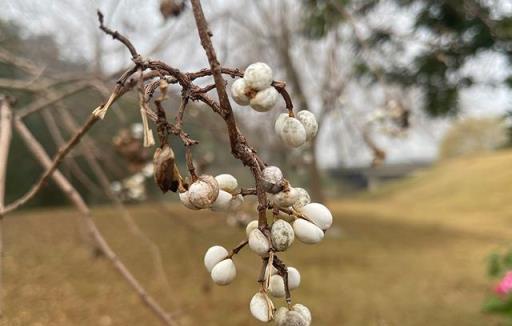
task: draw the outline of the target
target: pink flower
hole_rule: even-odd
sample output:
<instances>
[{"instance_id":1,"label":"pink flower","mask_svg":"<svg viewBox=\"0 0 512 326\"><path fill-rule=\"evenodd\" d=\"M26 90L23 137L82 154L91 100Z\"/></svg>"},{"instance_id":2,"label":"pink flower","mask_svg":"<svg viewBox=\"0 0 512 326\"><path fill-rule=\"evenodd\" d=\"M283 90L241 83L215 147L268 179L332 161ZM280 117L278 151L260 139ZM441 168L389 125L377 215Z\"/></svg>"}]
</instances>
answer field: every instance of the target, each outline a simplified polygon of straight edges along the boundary
<instances>
[{"instance_id":1,"label":"pink flower","mask_svg":"<svg viewBox=\"0 0 512 326\"><path fill-rule=\"evenodd\" d=\"M503 278L498 284L495 289L495 293L502 295L506 295L512 292L512 271L508 271Z\"/></svg>"}]
</instances>

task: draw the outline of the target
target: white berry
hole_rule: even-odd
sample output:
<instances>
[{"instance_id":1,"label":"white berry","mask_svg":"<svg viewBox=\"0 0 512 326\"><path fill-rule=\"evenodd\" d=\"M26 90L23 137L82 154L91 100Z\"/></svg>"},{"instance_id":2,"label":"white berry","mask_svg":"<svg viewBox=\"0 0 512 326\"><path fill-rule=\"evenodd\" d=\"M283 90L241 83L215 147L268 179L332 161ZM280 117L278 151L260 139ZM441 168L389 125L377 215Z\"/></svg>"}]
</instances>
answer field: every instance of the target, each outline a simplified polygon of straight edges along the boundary
<instances>
[{"instance_id":1,"label":"white berry","mask_svg":"<svg viewBox=\"0 0 512 326\"><path fill-rule=\"evenodd\" d=\"M291 147L298 147L302 145L306 142L306 131L303 125L296 119L292 117L288 117L283 121L283 126L281 130L280 137L285 144Z\"/></svg>"},{"instance_id":2,"label":"white berry","mask_svg":"<svg viewBox=\"0 0 512 326\"><path fill-rule=\"evenodd\" d=\"M233 196L229 193L223 190L220 190L218 195L216 199L212 205L210 207L212 211L224 211L229 209L230 207L231 201Z\"/></svg>"},{"instance_id":3,"label":"white berry","mask_svg":"<svg viewBox=\"0 0 512 326\"><path fill-rule=\"evenodd\" d=\"M292 306L292 310L297 312L303 316L308 326L309 325L310 325L312 321L312 316L310 310L305 306L301 304L295 304Z\"/></svg>"},{"instance_id":4,"label":"white berry","mask_svg":"<svg viewBox=\"0 0 512 326\"><path fill-rule=\"evenodd\" d=\"M206 269L207 267L208 272L211 272L214 266L218 263L223 260L227 257L229 253L228 252L224 247L220 246L212 246L214 247L209 248L205 254L204 258L204 262Z\"/></svg>"},{"instance_id":5,"label":"white berry","mask_svg":"<svg viewBox=\"0 0 512 326\"><path fill-rule=\"evenodd\" d=\"M295 189L298 193L298 197L297 201L293 204L293 208L298 210L311 202L311 199L309 194L305 189L296 187Z\"/></svg>"},{"instance_id":6,"label":"white berry","mask_svg":"<svg viewBox=\"0 0 512 326\"><path fill-rule=\"evenodd\" d=\"M201 175L195 182L191 184L188 191L189 195L189 200L191 204L197 208L201 209L210 207L217 198L219 193L219 189L218 184L214 177L207 175Z\"/></svg>"},{"instance_id":7,"label":"white berry","mask_svg":"<svg viewBox=\"0 0 512 326\"><path fill-rule=\"evenodd\" d=\"M285 119L290 116L289 115L288 113L281 113L278 117L275 122L274 129L276 133L276 134L280 135L281 133L282 127L283 129Z\"/></svg>"},{"instance_id":8,"label":"white berry","mask_svg":"<svg viewBox=\"0 0 512 326\"><path fill-rule=\"evenodd\" d=\"M308 244L315 244L321 241L324 237L324 233L319 227L312 223L303 219L298 218L293 224L293 228L296 236L301 242Z\"/></svg>"},{"instance_id":9,"label":"white berry","mask_svg":"<svg viewBox=\"0 0 512 326\"><path fill-rule=\"evenodd\" d=\"M248 105L250 100L248 96L246 95L248 88L244 79L242 78L241 78L234 81L231 88L231 92L233 100L238 104L244 106Z\"/></svg>"},{"instance_id":10,"label":"white berry","mask_svg":"<svg viewBox=\"0 0 512 326\"><path fill-rule=\"evenodd\" d=\"M278 251L285 251L290 247L294 240L294 232L292 226L288 222L279 219L272 224L271 231L271 237L273 248Z\"/></svg>"},{"instance_id":11,"label":"white berry","mask_svg":"<svg viewBox=\"0 0 512 326\"><path fill-rule=\"evenodd\" d=\"M255 294L252 298L250 302L250 311L253 316L257 319L262 322L269 322L273 317L273 310L274 308L272 302L266 294L260 292Z\"/></svg>"},{"instance_id":12,"label":"white berry","mask_svg":"<svg viewBox=\"0 0 512 326\"><path fill-rule=\"evenodd\" d=\"M258 229L253 229L249 235L248 243L250 248L257 254L263 257L267 256L270 249L270 244L268 238Z\"/></svg>"},{"instance_id":13,"label":"white berry","mask_svg":"<svg viewBox=\"0 0 512 326\"><path fill-rule=\"evenodd\" d=\"M317 134L318 130L318 124L314 115L314 114L307 110L301 110L303 111L299 111L296 115L297 119L301 122L305 129L306 133L306 140L308 141L312 139Z\"/></svg>"},{"instance_id":14,"label":"white berry","mask_svg":"<svg viewBox=\"0 0 512 326\"><path fill-rule=\"evenodd\" d=\"M283 181L283 174L281 170L277 167L275 166L267 166L262 172L262 180L263 186L266 192L273 193L277 193L281 188L281 184Z\"/></svg>"},{"instance_id":15,"label":"white berry","mask_svg":"<svg viewBox=\"0 0 512 326\"><path fill-rule=\"evenodd\" d=\"M261 62L257 62L248 66L244 73L244 79L247 86L255 90L262 90L266 88L270 87L273 79L272 69L266 64Z\"/></svg>"},{"instance_id":16,"label":"white berry","mask_svg":"<svg viewBox=\"0 0 512 326\"><path fill-rule=\"evenodd\" d=\"M263 90L257 92L255 96L250 99L250 105L255 111L262 112L266 112L272 109L275 105L279 97L277 90L273 87L270 87Z\"/></svg>"},{"instance_id":17,"label":"white berry","mask_svg":"<svg viewBox=\"0 0 512 326\"><path fill-rule=\"evenodd\" d=\"M193 210L197 210L200 208L195 207L190 201L189 193L190 192L187 191L179 193L179 196L180 200L183 204L186 207Z\"/></svg>"},{"instance_id":18,"label":"white berry","mask_svg":"<svg viewBox=\"0 0 512 326\"><path fill-rule=\"evenodd\" d=\"M287 208L295 204L299 198L299 194L297 190L295 188L289 187L288 191L282 191L278 193L273 196L273 202L279 207L283 208Z\"/></svg>"},{"instance_id":19,"label":"white berry","mask_svg":"<svg viewBox=\"0 0 512 326\"><path fill-rule=\"evenodd\" d=\"M258 228L258 220L254 220L250 222L249 222L246 227L246 234L248 238L250 234L253 230Z\"/></svg>"},{"instance_id":20,"label":"white berry","mask_svg":"<svg viewBox=\"0 0 512 326\"><path fill-rule=\"evenodd\" d=\"M211 277L214 282L218 285L227 285L231 283L235 279L236 275L236 268L232 259L225 259L214 266L211 272Z\"/></svg>"},{"instance_id":21,"label":"white berry","mask_svg":"<svg viewBox=\"0 0 512 326\"><path fill-rule=\"evenodd\" d=\"M237 189L238 185L237 179L233 176L230 174L220 174L215 177L218 183L219 189L223 190L227 192L232 193Z\"/></svg>"},{"instance_id":22,"label":"white berry","mask_svg":"<svg viewBox=\"0 0 512 326\"><path fill-rule=\"evenodd\" d=\"M325 231L332 225L333 218L331 213L328 208L323 205L319 203L311 203L304 206L300 209L300 213L301 213L310 220L321 229Z\"/></svg>"}]
</instances>

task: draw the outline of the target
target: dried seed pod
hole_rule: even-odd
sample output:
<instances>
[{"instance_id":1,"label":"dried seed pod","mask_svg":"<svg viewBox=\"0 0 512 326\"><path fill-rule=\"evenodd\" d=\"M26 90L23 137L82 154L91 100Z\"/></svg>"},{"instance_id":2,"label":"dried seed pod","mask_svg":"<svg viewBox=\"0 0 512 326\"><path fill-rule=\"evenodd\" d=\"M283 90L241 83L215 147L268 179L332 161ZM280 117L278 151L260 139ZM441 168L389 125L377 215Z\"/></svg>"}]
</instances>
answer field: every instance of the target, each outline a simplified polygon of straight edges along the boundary
<instances>
[{"instance_id":1,"label":"dried seed pod","mask_svg":"<svg viewBox=\"0 0 512 326\"><path fill-rule=\"evenodd\" d=\"M272 69L266 64L261 62L257 62L252 64L247 67L244 73L244 79L247 87L249 87L255 90L262 90L270 87L273 79L272 73Z\"/></svg>"},{"instance_id":2,"label":"dried seed pod","mask_svg":"<svg viewBox=\"0 0 512 326\"><path fill-rule=\"evenodd\" d=\"M278 326L307 326L311 325L307 321L303 315L296 311L292 310L288 310L287 308L281 307L277 312L275 316L275 324Z\"/></svg>"},{"instance_id":3,"label":"dried seed pod","mask_svg":"<svg viewBox=\"0 0 512 326\"><path fill-rule=\"evenodd\" d=\"M219 193L219 189L218 184L214 177L207 175L201 175L195 182L191 184L188 191L190 203L194 206L200 209L206 208L210 207L217 198Z\"/></svg>"},{"instance_id":4,"label":"dried seed pod","mask_svg":"<svg viewBox=\"0 0 512 326\"><path fill-rule=\"evenodd\" d=\"M214 266L226 258L229 254L229 253L224 247L220 246L216 245L218 246L213 246L209 248L205 254L204 258L204 262L206 269L207 267L208 272L211 272Z\"/></svg>"},{"instance_id":5,"label":"dried seed pod","mask_svg":"<svg viewBox=\"0 0 512 326\"><path fill-rule=\"evenodd\" d=\"M187 191L179 193L179 196L180 200L183 204L186 207L193 210L197 210L199 209L190 202L189 192Z\"/></svg>"},{"instance_id":6,"label":"dried seed pod","mask_svg":"<svg viewBox=\"0 0 512 326\"><path fill-rule=\"evenodd\" d=\"M297 210L298 210L311 202L311 200L310 196L306 190L302 188L295 188L295 189L298 193L298 197L297 201L293 204L293 208Z\"/></svg>"},{"instance_id":7,"label":"dried seed pod","mask_svg":"<svg viewBox=\"0 0 512 326\"><path fill-rule=\"evenodd\" d=\"M315 244L321 241L324 237L324 233L319 227L312 223L303 219L298 218L293 224L293 228L296 236L301 242L308 244Z\"/></svg>"},{"instance_id":8,"label":"dried seed pod","mask_svg":"<svg viewBox=\"0 0 512 326\"><path fill-rule=\"evenodd\" d=\"M238 195L232 197L230 201L229 208L230 210L234 211L238 210L243 203L244 202L244 198L242 195L238 194Z\"/></svg>"},{"instance_id":9,"label":"dried seed pod","mask_svg":"<svg viewBox=\"0 0 512 326\"><path fill-rule=\"evenodd\" d=\"M277 91L274 87L269 87L256 93L254 97L250 99L250 105L253 110L260 112L266 112L272 109L275 105L278 99L279 95Z\"/></svg>"},{"instance_id":10,"label":"dried seed pod","mask_svg":"<svg viewBox=\"0 0 512 326\"><path fill-rule=\"evenodd\" d=\"M219 190L219 194L218 194L217 198L210 207L212 211L224 211L229 209L231 204L231 201L233 196L229 193L223 190Z\"/></svg>"},{"instance_id":11,"label":"dried seed pod","mask_svg":"<svg viewBox=\"0 0 512 326\"><path fill-rule=\"evenodd\" d=\"M180 183L181 176L177 167L175 163L175 157L174 153L172 149L169 145L165 144L163 146L156 149L153 157L154 173L154 178L156 182L159 187L164 193L170 190L176 192Z\"/></svg>"},{"instance_id":12,"label":"dried seed pod","mask_svg":"<svg viewBox=\"0 0 512 326\"><path fill-rule=\"evenodd\" d=\"M254 230L258 228L258 220L254 220L250 222L249 222L246 227L246 234L248 238L250 234L253 230Z\"/></svg>"},{"instance_id":13,"label":"dried seed pod","mask_svg":"<svg viewBox=\"0 0 512 326\"><path fill-rule=\"evenodd\" d=\"M284 122L287 117L289 117L289 114L287 113L281 113L278 117L275 122L274 129L276 133L276 134L280 135L283 127L284 126Z\"/></svg>"},{"instance_id":14,"label":"dried seed pod","mask_svg":"<svg viewBox=\"0 0 512 326\"><path fill-rule=\"evenodd\" d=\"M236 268L232 259L225 259L214 266L211 272L211 277L214 282L218 285L227 285L231 283L235 279L236 275Z\"/></svg>"},{"instance_id":15,"label":"dried seed pod","mask_svg":"<svg viewBox=\"0 0 512 326\"><path fill-rule=\"evenodd\" d=\"M325 231L332 225L333 218L331 213L328 208L323 205L319 203L311 203L306 205L300 209L300 213L301 213L310 220L321 229Z\"/></svg>"},{"instance_id":16,"label":"dried seed pod","mask_svg":"<svg viewBox=\"0 0 512 326\"><path fill-rule=\"evenodd\" d=\"M262 183L264 188L266 192L273 194L277 193L282 190L283 175L281 171L278 167L274 166L269 166L264 168L262 172Z\"/></svg>"},{"instance_id":17,"label":"dried seed pod","mask_svg":"<svg viewBox=\"0 0 512 326\"><path fill-rule=\"evenodd\" d=\"M313 113L307 110L301 110L303 111L299 111L296 115L297 119L301 122L305 129L306 133L306 141L313 139L316 135L318 131L318 124L315 117Z\"/></svg>"},{"instance_id":18,"label":"dried seed pod","mask_svg":"<svg viewBox=\"0 0 512 326\"><path fill-rule=\"evenodd\" d=\"M306 142L306 131L303 125L296 119L292 117L288 117L283 121L283 126L281 130L280 137L285 144L291 147L298 147L302 145Z\"/></svg>"},{"instance_id":19,"label":"dried seed pod","mask_svg":"<svg viewBox=\"0 0 512 326\"><path fill-rule=\"evenodd\" d=\"M248 242L250 248L257 254L263 257L267 256L270 249L270 244L268 238L258 229L253 229L249 235Z\"/></svg>"},{"instance_id":20,"label":"dried seed pod","mask_svg":"<svg viewBox=\"0 0 512 326\"><path fill-rule=\"evenodd\" d=\"M175 0L160 0L160 12L165 20L171 17L176 17L180 15L185 8L185 2L183 1L178 2Z\"/></svg>"},{"instance_id":21,"label":"dried seed pod","mask_svg":"<svg viewBox=\"0 0 512 326\"><path fill-rule=\"evenodd\" d=\"M272 302L265 293L257 292L252 298L249 306L251 314L257 319L262 322L268 322L272 320L273 316L274 307Z\"/></svg>"},{"instance_id":22,"label":"dried seed pod","mask_svg":"<svg viewBox=\"0 0 512 326\"><path fill-rule=\"evenodd\" d=\"M299 198L299 194L295 188L289 187L288 191L282 191L274 195L273 199L273 203L277 206L283 208L287 208L295 204Z\"/></svg>"},{"instance_id":23,"label":"dried seed pod","mask_svg":"<svg viewBox=\"0 0 512 326\"><path fill-rule=\"evenodd\" d=\"M279 219L272 224L271 231L271 237L273 248L278 251L284 251L290 247L294 240L294 232L292 226L288 222Z\"/></svg>"},{"instance_id":24,"label":"dried seed pod","mask_svg":"<svg viewBox=\"0 0 512 326\"><path fill-rule=\"evenodd\" d=\"M297 312L303 316L308 326L311 324L312 320L312 316L310 310L305 306L301 304L295 304L292 306L292 310Z\"/></svg>"},{"instance_id":25,"label":"dried seed pod","mask_svg":"<svg viewBox=\"0 0 512 326\"><path fill-rule=\"evenodd\" d=\"M230 174L220 174L215 177L216 181L217 179L218 185L220 190L223 190L229 193L234 193L238 186L238 183L236 178Z\"/></svg>"},{"instance_id":26,"label":"dried seed pod","mask_svg":"<svg viewBox=\"0 0 512 326\"><path fill-rule=\"evenodd\" d=\"M248 88L246 84L246 82L243 78L239 78L233 82L231 89L231 92L233 100L238 104L243 106L247 106L248 105L250 100L248 96L246 94L248 90Z\"/></svg>"}]
</instances>

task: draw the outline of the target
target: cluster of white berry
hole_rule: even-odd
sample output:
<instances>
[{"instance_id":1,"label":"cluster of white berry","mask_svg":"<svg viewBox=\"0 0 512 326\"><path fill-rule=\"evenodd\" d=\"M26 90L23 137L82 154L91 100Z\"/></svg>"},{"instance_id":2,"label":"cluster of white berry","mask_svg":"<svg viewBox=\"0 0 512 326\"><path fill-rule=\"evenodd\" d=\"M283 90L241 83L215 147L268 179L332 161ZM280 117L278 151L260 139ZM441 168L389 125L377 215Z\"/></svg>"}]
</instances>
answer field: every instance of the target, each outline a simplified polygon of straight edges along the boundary
<instances>
[{"instance_id":1,"label":"cluster of white berry","mask_svg":"<svg viewBox=\"0 0 512 326\"><path fill-rule=\"evenodd\" d=\"M215 177L208 175L200 175L197 180L190 185L187 191L179 193L180 200L187 208L196 210L209 208L214 211L221 211L236 210L243 204L244 200L243 196L241 194L237 194L238 183L236 178L229 174L222 174Z\"/></svg>"},{"instance_id":2,"label":"cluster of white berry","mask_svg":"<svg viewBox=\"0 0 512 326\"><path fill-rule=\"evenodd\" d=\"M214 282L219 285L229 285L236 277L237 272L233 257L245 244L263 260L265 267L258 280L261 284L261 288L252 298L249 305L251 314L257 319L263 322L274 320L277 326L310 326L312 318L309 309L301 304L291 304L290 291L299 287L301 280L300 272L295 267L286 267L276 255L280 252L286 251L293 243L295 239L307 244L315 244L322 240L325 232L332 224L332 215L328 208L319 203L312 203L309 194L305 189L294 187L285 179L281 170L275 166L267 166L263 170L259 181L267 195L266 207L273 212L272 224L260 225L258 220L251 221L246 227L246 241L230 252L224 247L217 245L208 249L204 257L204 264ZM238 208L243 202L242 191L238 190L238 182L231 174L222 174L215 177L208 175L201 175L184 191L179 194L180 199L185 206L191 209L210 209L218 211L225 211ZM244 106L248 104L257 111L268 111L275 105L278 93L272 85L272 71L265 63L257 63L248 67L243 78L236 80L232 89L234 101ZM302 111L297 114L297 118L291 117L289 113L280 115L275 124L276 130L286 144L296 147L311 139L316 135L318 127L314 115L307 111ZM287 306L276 309L269 295L276 298L286 297Z\"/></svg>"},{"instance_id":3,"label":"cluster of white berry","mask_svg":"<svg viewBox=\"0 0 512 326\"><path fill-rule=\"evenodd\" d=\"M272 109L275 105L278 99L278 91L272 86L273 76L271 68L265 63L259 62L249 65L245 71L243 78L238 79L232 84L231 91L234 101L240 105L245 106L249 105L255 110L259 112L266 112ZM286 113L281 114L276 121L275 126L275 130L285 144L291 147L298 147L304 144L315 136L318 130L318 125L314 115L309 110L304 110L297 113L295 118Z\"/></svg>"}]
</instances>

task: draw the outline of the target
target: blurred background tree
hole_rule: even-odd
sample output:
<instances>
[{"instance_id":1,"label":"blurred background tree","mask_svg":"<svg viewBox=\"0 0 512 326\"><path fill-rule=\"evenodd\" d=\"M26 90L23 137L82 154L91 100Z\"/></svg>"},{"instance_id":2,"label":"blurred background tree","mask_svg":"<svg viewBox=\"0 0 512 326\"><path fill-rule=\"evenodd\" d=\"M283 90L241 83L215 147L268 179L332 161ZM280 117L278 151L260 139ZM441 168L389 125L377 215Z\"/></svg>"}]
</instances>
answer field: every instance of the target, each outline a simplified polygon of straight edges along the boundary
<instances>
[{"instance_id":1,"label":"blurred background tree","mask_svg":"<svg viewBox=\"0 0 512 326\"><path fill-rule=\"evenodd\" d=\"M381 54L379 60L374 60L370 63L361 55L357 67L362 75L375 80L382 77L387 83L395 83L407 88L419 88L424 96L424 108L431 116L450 115L455 114L461 109L458 100L460 91L478 83L488 83L496 87L505 84L512 88L512 71L507 71L503 77L497 80L486 80L484 76L469 74L466 68L471 61L481 55L492 54L504 57L510 64L512 60L512 17L505 12L506 1L444 0L439 1L423 0L358 1L340 0L304 0L304 33L309 37L318 39L326 36L330 30L341 24L351 24L359 27L364 31L359 42L354 42L356 47L368 47L375 53ZM389 22L375 20L375 13L390 8L397 13L404 12L410 13L414 19L408 30L408 23L398 29Z\"/></svg>"}]
</instances>

